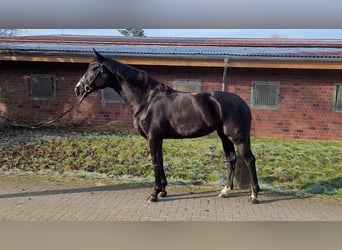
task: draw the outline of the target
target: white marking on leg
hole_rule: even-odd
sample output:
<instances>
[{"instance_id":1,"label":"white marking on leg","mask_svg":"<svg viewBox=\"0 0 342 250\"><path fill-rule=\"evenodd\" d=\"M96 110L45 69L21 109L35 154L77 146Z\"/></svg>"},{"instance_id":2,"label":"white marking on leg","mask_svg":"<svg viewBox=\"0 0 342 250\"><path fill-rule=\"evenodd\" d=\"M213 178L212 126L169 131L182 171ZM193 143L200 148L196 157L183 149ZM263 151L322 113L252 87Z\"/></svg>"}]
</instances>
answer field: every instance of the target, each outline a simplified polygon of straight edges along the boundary
<instances>
[{"instance_id":1,"label":"white marking on leg","mask_svg":"<svg viewBox=\"0 0 342 250\"><path fill-rule=\"evenodd\" d=\"M255 193L253 189L252 190L251 198L254 199L258 198L257 197L257 194Z\"/></svg>"},{"instance_id":2,"label":"white marking on leg","mask_svg":"<svg viewBox=\"0 0 342 250\"><path fill-rule=\"evenodd\" d=\"M221 193L226 194L230 191L230 188L226 186L224 186L224 187L221 191Z\"/></svg>"},{"instance_id":3,"label":"white marking on leg","mask_svg":"<svg viewBox=\"0 0 342 250\"><path fill-rule=\"evenodd\" d=\"M252 189L252 194L250 200L251 204L258 204L259 202L257 198L257 193L255 193Z\"/></svg>"},{"instance_id":4,"label":"white marking on leg","mask_svg":"<svg viewBox=\"0 0 342 250\"><path fill-rule=\"evenodd\" d=\"M227 197L229 192L231 189L229 187L225 186L220 192L219 197Z\"/></svg>"}]
</instances>

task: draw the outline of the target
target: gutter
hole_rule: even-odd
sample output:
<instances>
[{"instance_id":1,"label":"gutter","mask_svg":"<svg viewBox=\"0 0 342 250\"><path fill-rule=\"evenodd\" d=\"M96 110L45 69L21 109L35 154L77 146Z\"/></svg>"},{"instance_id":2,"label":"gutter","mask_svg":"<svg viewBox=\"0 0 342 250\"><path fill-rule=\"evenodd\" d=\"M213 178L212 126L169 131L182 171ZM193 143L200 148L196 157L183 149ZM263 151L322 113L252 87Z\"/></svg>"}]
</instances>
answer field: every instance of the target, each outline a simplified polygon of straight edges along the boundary
<instances>
[{"instance_id":1,"label":"gutter","mask_svg":"<svg viewBox=\"0 0 342 250\"><path fill-rule=\"evenodd\" d=\"M226 78L228 66L229 59L228 58L224 58L224 69L222 82L222 86L221 90L224 91L226 91Z\"/></svg>"}]
</instances>

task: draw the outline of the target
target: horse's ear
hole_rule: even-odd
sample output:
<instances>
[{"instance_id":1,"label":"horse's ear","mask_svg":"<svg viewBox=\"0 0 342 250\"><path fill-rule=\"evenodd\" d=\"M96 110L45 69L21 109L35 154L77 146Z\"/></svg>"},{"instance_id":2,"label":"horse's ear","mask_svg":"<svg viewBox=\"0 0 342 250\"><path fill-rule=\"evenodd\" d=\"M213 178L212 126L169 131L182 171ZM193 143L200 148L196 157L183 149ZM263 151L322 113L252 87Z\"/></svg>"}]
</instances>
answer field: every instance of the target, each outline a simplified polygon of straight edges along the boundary
<instances>
[{"instance_id":1,"label":"horse's ear","mask_svg":"<svg viewBox=\"0 0 342 250\"><path fill-rule=\"evenodd\" d=\"M102 63L105 59L102 55L93 48L93 50L96 60L100 63Z\"/></svg>"}]
</instances>

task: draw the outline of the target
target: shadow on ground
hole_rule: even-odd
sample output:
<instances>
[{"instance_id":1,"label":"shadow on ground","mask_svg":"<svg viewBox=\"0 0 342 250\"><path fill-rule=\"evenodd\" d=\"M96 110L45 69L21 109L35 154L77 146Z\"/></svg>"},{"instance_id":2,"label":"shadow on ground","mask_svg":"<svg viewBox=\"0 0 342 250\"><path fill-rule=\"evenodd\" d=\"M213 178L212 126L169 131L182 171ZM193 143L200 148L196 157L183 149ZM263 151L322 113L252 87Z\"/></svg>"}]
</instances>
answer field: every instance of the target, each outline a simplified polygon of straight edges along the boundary
<instances>
[{"instance_id":1,"label":"shadow on ground","mask_svg":"<svg viewBox=\"0 0 342 250\"><path fill-rule=\"evenodd\" d=\"M167 202L177 200L199 199L200 198L210 198L217 197L218 199L222 199L222 198L218 198L219 191L218 190L215 190L211 191L201 191L197 192L179 193L174 193L168 194L168 196L158 200L162 202ZM280 201L298 199L303 199L298 197L286 195L281 195L274 193L270 191L264 191L259 194L259 204L267 204ZM229 199L244 198L248 201L250 197L250 191L242 190L234 190L233 192L229 194L228 198L223 198L229 200Z\"/></svg>"},{"instance_id":2,"label":"shadow on ground","mask_svg":"<svg viewBox=\"0 0 342 250\"><path fill-rule=\"evenodd\" d=\"M47 187L45 190L29 191L25 189L16 192L4 194L0 194L0 199L22 198L29 197L34 197L52 195L80 193L88 193L93 194L99 192L113 192L123 190L146 189L151 189L146 191L148 196L153 189L153 182L134 182L132 183L124 183L95 186L64 188L56 189L53 187ZM160 202L170 202L176 200L185 200L209 198L214 198L218 196L219 192L219 188L213 187L196 186L192 185L170 185L168 191L168 196L164 198L159 199ZM259 204L267 204L284 200L299 199L299 197L278 194L268 190L263 190L259 195ZM250 196L250 190L233 190L229 195L228 199L246 199L246 203Z\"/></svg>"},{"instance_id":3,"label":"shadow on ground","mask_svg":"<svg viewBox=\"0 0 342 250\"><path fill-rule=\"evenodd\" d=\"M85 187L75 188L51 190L33 191L24 192L26 191L24 190L21 192L12 193L6 194L2 194L0 195L0 199L9 198L27 197L32 196L56 195L60 194L77 193L91 193L107 191L112 191L125 190L134 189L147 188L152 186L153 184L148 182L144 182L142 183L127 183L111 185L100 186L90 187Z\"/></svg>"}]
</instances>

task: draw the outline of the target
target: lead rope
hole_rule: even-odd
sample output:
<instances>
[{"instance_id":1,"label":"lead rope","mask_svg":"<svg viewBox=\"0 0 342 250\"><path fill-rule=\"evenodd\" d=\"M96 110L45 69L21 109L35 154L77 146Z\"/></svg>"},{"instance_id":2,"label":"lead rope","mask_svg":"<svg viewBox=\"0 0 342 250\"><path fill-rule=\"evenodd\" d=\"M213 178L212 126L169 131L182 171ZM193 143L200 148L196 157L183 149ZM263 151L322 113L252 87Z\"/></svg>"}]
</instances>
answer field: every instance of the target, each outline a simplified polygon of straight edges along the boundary
<instances>
[{"instance_id":1,"label":"lead rope","mask_svg":"<svg viewBox=\"0 0 342 250\"><path fill-rule=\"evenodd\" d=\"M72 106L56 118L52 120L41 123L31 126L32 125L20 124L16 123L15 121L1 115L0 116L2 118L8 121L9 121L9 125L16 127L18 127L30 129L36 129L50 125L58 121L63 118L66 114L70 112L76 108L82 103L86 96L87 96L88 92L85 92L77 102Z\"/></svg>"}]
</instances>

